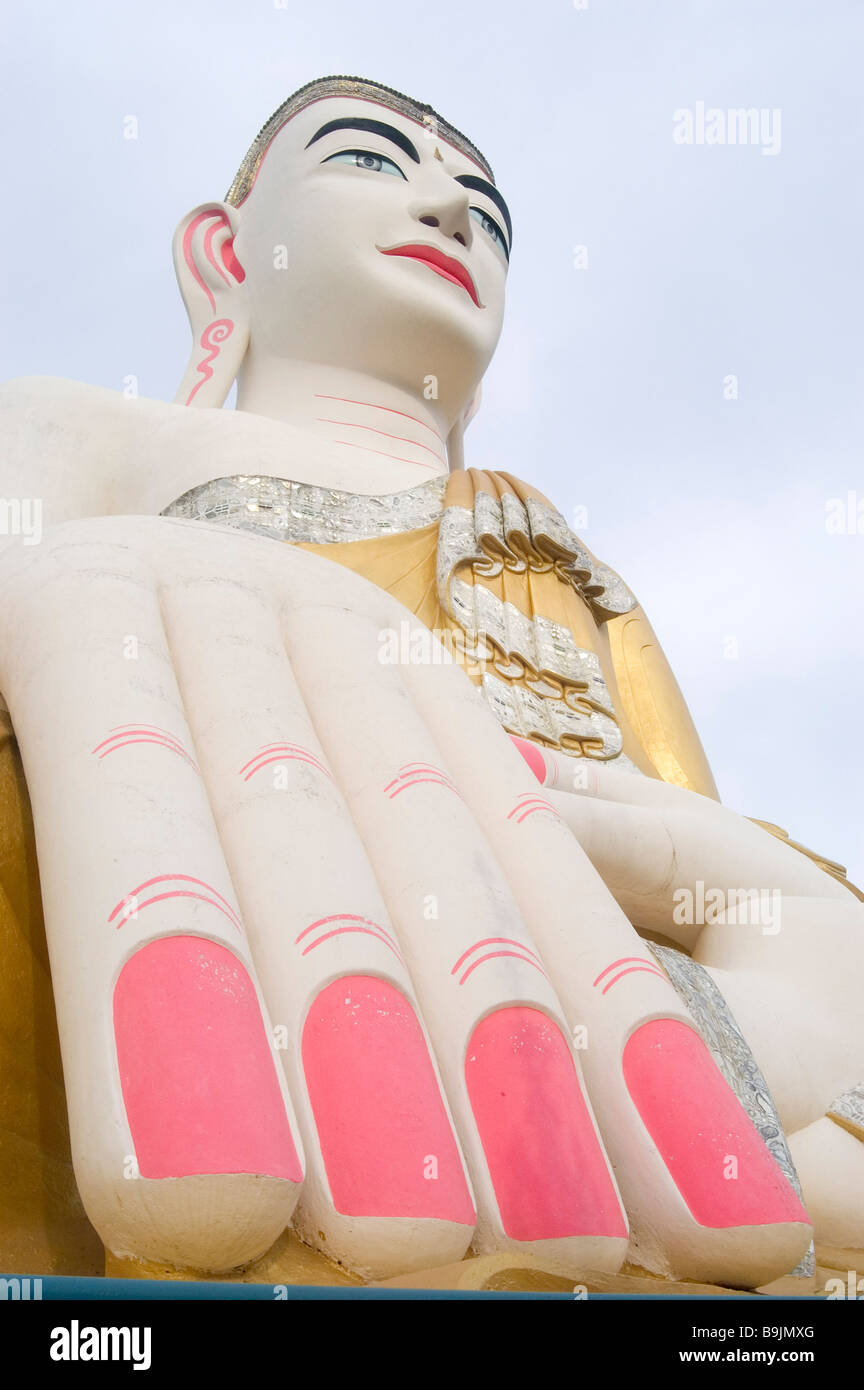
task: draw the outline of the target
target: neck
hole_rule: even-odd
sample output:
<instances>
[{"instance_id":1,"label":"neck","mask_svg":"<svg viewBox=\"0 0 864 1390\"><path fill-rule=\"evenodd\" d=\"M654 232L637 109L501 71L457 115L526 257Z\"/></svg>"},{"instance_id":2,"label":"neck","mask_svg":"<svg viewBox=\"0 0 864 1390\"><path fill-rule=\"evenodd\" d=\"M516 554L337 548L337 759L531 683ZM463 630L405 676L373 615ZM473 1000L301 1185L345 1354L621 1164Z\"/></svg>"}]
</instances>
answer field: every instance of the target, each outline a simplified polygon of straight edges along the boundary
<instances>
[{"instance_id":1,"label":"neck","mask_svg":"<svg viewBox=\"0 0 864 1390\"><path fill-rule=\"evenodd\" d=\"M303 455L302 465L308 481L317 481L326 486L348 486L359 492L382 490L381 482L392 480L392 490L409 487L449 471L447 444L452 422L443 403L411 392L363 372L293 360L253 360L246 363L238 381L237 409L286 424Z\"/></svg>"}]
</instances>

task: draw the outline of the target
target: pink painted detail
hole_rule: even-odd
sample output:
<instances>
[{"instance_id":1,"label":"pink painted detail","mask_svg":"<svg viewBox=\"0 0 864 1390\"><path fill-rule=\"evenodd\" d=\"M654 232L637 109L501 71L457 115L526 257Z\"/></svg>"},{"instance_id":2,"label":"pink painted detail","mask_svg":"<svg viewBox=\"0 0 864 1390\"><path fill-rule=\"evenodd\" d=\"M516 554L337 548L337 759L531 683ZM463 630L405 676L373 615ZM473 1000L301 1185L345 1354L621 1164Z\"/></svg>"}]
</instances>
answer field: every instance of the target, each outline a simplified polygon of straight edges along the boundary
<instances>
[{"instance_id":1,"label":"pink painted detail","mask_svg":"<svg viewBox=\"0 0 864 1390\"><path fill-rule=\"evenodd\" d=\"M662 981L666 982L666 977L659 969L655 969L647 965L631 966L620 972L611 979L604 987L601 992L604 996L613 986L626 976L635 973L647 973L651 974Z\"/></svg>"},{"instance_id":2,"label":"pink painted detail","mask_svg":"<svg viewBox=\"0 0 864 1390\"><path fill-rule=\"evenodd\" d=\"M197 366L196 371L201 374L201 380L197 382L190 392L185 403L189 405L198 391L214 374L210 365L218 356L221 349L220 345L230 336L234 329L234 322L226 317L212 322L203 330L198 344L207 354Z\"/></svg>"},{"instance_id":3,"label":"pink painted detail","mask_svg":"<svg viewBox=\"0 0 864 1390\"><path fill-rule=\"evenodd\" d=\"M543 811L551 813L556 820L560 820L557 810L547 801L533 794L523 794L508 814L507 819L516 818L516 822L520 823L534 813Z\"/></svg>"},{"instance_id":4,"label":"pink painted detail","mask_svg":"<svg viewBox=\"0 0 864 1390\"><path fill-rule=\"evenodd\" d=\"M430 447L408 437L393 434L369 426L347 421L334 420L323 417L317 417L318 422L329 423L351 427L378 434L384 437L411 444L416 447L432 454L442 465L447 466L447 460Z\"/></svg>"},{"instance_id":5,"label":"pink painted detail","mask_svg":"<svg viewBox=\"0 0 864 1390\"><path fill-rule=\"evenodd\" d=\"M211 208L201 213L189 223L184 232L182 243L182 251L185 262L191 274L206 296L213 310L215 311L215 297L204 280L195 262L193 251L194 236L199 227L206 222L212 222L204 237L204 253L206 258L223 280L228 284L224 271L217 262L213 251L212 242L214 234L219 230L224 228L230 230L230 221L225 213ZM234 239L232 235L221 248L221 257L224 267L241 283L245 277L245 273L237 260L233 247Z\"/></svg>"},{"instance_id":6,"label":"pink painted detail","mask_svg":"<svg viewBox=\"0 0 864 1390\"><path fill-rule=\"evenodd\" d=\"M229 226L227 219L223 216L210 223L204 235L203 246L205 257L225 284L230 283L225 270L216 259L212 244L215 233L223 227Z\"/></svg>"},{"instance_id":7,"label":"pink painted detail","mask_svg":"<svg viewBox=\"0 0 864 1390\"><path fill-rule=\"evenodd\" d=\"M228 949L196 936L169 936L145 944L123 967L114 990L113 1015L120 1083L140 1174L142 1178L174 1178L197 1174L252 1173L301 1182L303 1175L255 988L243 964Z\"/></svg>"},{"instance_id":8,"label":"pink painted detail","mask_svg":"<svg viewBox=\"0 0 864 1390\"><path fill-rule=\"evenodd\" d=\"M369 935L387 947L404 966L404 960L400 953L390 940L370 927L356 926L346 926L340 928L336 928L318 938L303 950L302 955L306 956L314 949L326 941L337 936L353 933L357 933Z\"/></svg>"},{"instance_id":9,"label":"pink painted detail","mask_svg":"<svg viewBox=\"0 0 864 1390\"><path fill-rule=\"evenodd\" d=\"M357 914L335 914L320 919L304 929L295 939L295 945L299 944L309 933L318 928L333 923L350 923L335 928L325 933L305 948L302 953L305 956L316 947L332 937L354 932L371 935L390 949L403 966L404 960L387 929L378 923Z\"/></svg>"},{"instance_id":10,"label":"pink painted detail","mask_svg":"<svg viewBox=\"0 0 864 1390\"><path fill-rule=\"evenodd\" d=\"M91 753L98 756L100 760L123 747L146 743L163 746L178 754L198 773L197 766L178 738L166 731L158 729L154 726L142 725L120 726L119 731L111 733L109 737L92 749Z\"/></svg>"},{"instance_id":11,"label":"pink painted detail","mask_svg":"<svg viewBox=\"0 0 864 1390\"><path fill-rule=\"evenodd\" d=\"M422 467L433 469L434 465L423 461L395 455L388 451L373 449L366 445L359 444L351 441L337 440L333 442L349 447L353 447L385 457Z\"/></svg>"},{"instance_id":12,"label":"pink painted detail","mask_svg":"<svg viewBox=\"0 0 864 1390\"><path fill-rule=\"evenodd\" d=\"M641 957L624 957L615 960L601 971L592 983L593 987L597 986L602 979L619 966L633 964L643 966L659 971L659 966L653 961L649 959Z\"/></svg>"},{"instance_id":13,"label":"pink painted detail","mask_svg":"<svg viewBox=\"0 0 864 1390\"><path fill-rule=\"evenodd\" d=\"M247 781L266 765L294 760L304 762L317 769L332 781L332 774L319 757L301 746L288 743L275 743L262 747L240 770L240 774Z\"/></svg>"},{"instance_id":14,"label":"pink painted detail","mask_svg":"<svg viewBox=\"0 0 864 1390\"><path fill-rule=\"evenodd\" d=\"M475 951L486 945L506 944L516 946L524 953L539 962L538 954L517 940L511 938L495 937L493 938L485 938L476 942L461 955L451 970L451 974L455 974L464 961Z\"/></svg>"},{"instance_id":15,"label":"pink painted detail","mask_svg":"<svg viewBox=\"0 0 864 1390\"><path fill-rule=\"evenodd\" d=\"M502 957L512 957L520 960L536 969L548 980L549 978L544 968L534 960L516 951L489 952L472 963L459 980L459 986L463 985L476 968L487 961Z\"/></svg>"},{"instance_id":16,"label":"pink painted detail","mask_svg":"<svg viewBox=\"0 0 864 1390\"><path fill-rule=\"evenodd\" d=\"M493 1012L476 1026L467 1048L465 1066L466 1085L506 1235L522 1241L588 1236L627 1238L627 1227L598 1135L587 1105L573 1059L561 1028L541 1011L524 1006L513 1006Z\"/></svg>"},{"instance_id":17,"label":"pink painted detail","mask_svg":"<svg viewBox=\"0 0 864 1390\"><path fill-rule=\"evenodd\" d=\"M695 1221L704 1226L714 1228L809 1221L806 1212L712 1058L704 1042L692 1028L679 1021L664 1019L644 1023L627 1041L623 1055L623 1076L632 1100ZM726 1177L730 1157L737 1160L737 1177Z\"/></svg>"},{"instance_id":18,"label":"pink painted detail","mask_svg":"<svg viewBox=\"0 0 864 1390\"><path fill-rule=\"evenodd\" d=\"M448 780L445 773L434 765L424 762L412 762L404 765L400 768L396 778L393 779L385 788L386 791L395 786L401 779L410 774L414 774L423 772L432 773L441 778Z\"/></svg>"},{"instance_id":19,"label":"pink painted detail","mask_svg":"<svg viewBox=\"0 0 864 1390\"><path fill-rule=\"evenodd\" d=\"M528 740L510 734L512 741L541 785L545 783L547 772L546 761L538 745Z\"/></svg>"},{"instance_id":20,"label":"pink painted detail","mask_svg":"<svg viewBox=\"0 0 864 1390\"><path fill-rule=\"evenodd\" d=\"M420 784L437 784L453 792L461 801L463 798L448 775L433 765L424 763L409 763L400 768L399 773L383 790L391 801L403 791Z\"/></svg>"},{"instance_id":21,"label":"pink painted detail","mask_svg":"<svg viewBox=\"0 0 864 1390\"><path fill-rule=\"evenodd\" d=\"M538 970L545 978L549 978L535 952L517 940L509 938L496 937L480 940L462 954L451 970L451 975L456 973L468 958L476 951L487 945L502 945L515 947L518 949L489 952L475 960L464 972L458 982L461 987L477 967L487 961L498 958L505 957L518 959Z\"/></svg>"},{"instance_id":22,"label":"pink painted detail","mask_svg":"<svg viewBox=\"0 0 864 1390\"><path fill-rule=\"evenodd\" d=\"M234 237L230 236L221 246L221 258L226 268L238 283L243 283L246 277L245 271L237 258L234 248Z\"/></svg>"},{"instance_id":23,"label":"pink painted detail","mask_svg":"<svg viewBox=\"0 0 864 1390\"><path fill-rule=\"evenodd\" d=\"M344 921L359 923L375 928L389 937L389 932L380 924L361 915L355 914L340 913L332 914L317 920L302 930L295 939L296 945L311 932L321 926Z\"/></svg>"},{"instance_id":24,"label":"pink painted detail","mask_svg":"<svg viewBox=\"0 0 864 1390\"><path fill-rule=\"evenodd\" d=\"M310 1008L303 1030L302 1049L303 1067L335 1210L350 1216L435 1218L473 1226L475 1213L457 1147L422 1030L410 1002L392 985L374 976L352 976L336 980L321 991ZM437 1177L426 1177L432 1158L436 1161Z\"/></svg>"},{"instance_id":25,"label":"pink painted detail","mask_svg":"<svg viewBox=\"0 0 864 1390\"><path fill-rule=\"evenodd\" d=\"M389 407L382 406L372 402L361 402L353 399L316 393L314 398L332 400L357 405L372 409L396 414L409 419L431 432L443 444L443 437L430 425L409 413Z\"/></svg>"},{"instance_id":26,"label":"pink painted detail","mask_svg":"<svg viewBox=\"0 0 864 1390\"><path fill-rule=\"evenodd\" d=\"M175 897L188 897L207 902L228 917L238 931L242 931L242 925L238 913L223 894L201 879L185 874L159 875L144 882L133 889L119 901L110 914L108 920L109 925L119 914L119 919L115 924L118 929L134 915L146 906ZM207 890L206 895L193 890L173 889L167 892L156 895L142 902L139 895L146 889L161 883L177 883L175 882L192 883Z\"/></svg>"}]
</instances>

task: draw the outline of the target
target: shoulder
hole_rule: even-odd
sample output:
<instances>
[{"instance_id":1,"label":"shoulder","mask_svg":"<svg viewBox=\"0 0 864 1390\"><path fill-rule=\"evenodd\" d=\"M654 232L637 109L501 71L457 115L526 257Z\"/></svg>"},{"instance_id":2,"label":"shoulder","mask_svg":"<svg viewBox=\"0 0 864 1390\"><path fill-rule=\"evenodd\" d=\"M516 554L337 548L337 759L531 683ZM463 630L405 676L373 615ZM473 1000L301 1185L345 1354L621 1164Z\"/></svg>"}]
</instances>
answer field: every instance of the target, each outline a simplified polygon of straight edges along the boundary
<instances>
[{"instance_id":1,"label":"shoulder","mask_svg":"<svg viewBox=\"0 0 864 1390\"><path fill-rule=\"evenodd\" d=\"M43 500L47 525L87 516L157 512L184 488L184 463L196 473L207 467L206 456L212 453L213 436L231 432L215 410L190 411L176 404L140 397L128 397L121 392L66 379L36 376L16 378L0 384L0 496L38 496Z\"/></svg>"},{"instance_id":2,"label":"shoulder","mask_svg":"<svg viewBox=\"0 0 864 1390\"><path fill-rule=\"evenodd\" d=\"M111 510L114 496L122 491L123 466L140 420L139 402L127 401L121 393L75 381L49 377L21 377L0 384L0 491L5 495L40 495L53 521Z\"/></svg>"}]
</instances>

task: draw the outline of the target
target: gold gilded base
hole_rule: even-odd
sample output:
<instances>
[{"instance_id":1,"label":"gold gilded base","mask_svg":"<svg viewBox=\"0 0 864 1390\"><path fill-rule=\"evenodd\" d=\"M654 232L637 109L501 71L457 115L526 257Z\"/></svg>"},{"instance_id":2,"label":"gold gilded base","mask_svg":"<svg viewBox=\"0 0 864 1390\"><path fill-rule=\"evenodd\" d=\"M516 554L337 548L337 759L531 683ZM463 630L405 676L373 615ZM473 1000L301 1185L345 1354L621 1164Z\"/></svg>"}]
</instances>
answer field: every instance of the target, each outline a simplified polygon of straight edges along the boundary
<instances>
[{"instance_id":1,"label":"gold gilded base","mask_svg":"<svg viewBox=\"0 0 864 1390\"><path fill-rule=\"evenodd\" d=\"M113 1278L146 1279L171 1281L252 1283L277 1285L362 1286L364 1281L305 1244L289 1229L284 1232L265 1255L244 1269L216 1274L129 1257L120 1257L105 1251L105 1276Z\"/></svg>"}]
</instances>

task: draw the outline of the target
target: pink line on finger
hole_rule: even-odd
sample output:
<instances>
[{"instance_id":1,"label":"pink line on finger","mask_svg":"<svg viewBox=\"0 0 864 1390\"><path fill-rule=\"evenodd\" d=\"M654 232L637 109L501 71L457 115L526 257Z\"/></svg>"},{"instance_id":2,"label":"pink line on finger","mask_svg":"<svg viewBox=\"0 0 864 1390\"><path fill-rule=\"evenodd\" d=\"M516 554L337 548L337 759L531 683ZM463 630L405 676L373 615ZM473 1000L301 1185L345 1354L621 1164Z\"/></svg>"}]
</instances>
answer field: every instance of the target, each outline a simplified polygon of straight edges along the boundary
<instances>
[{"instance_id":1,"label":"pink line on finger","mask_svg":"<svg viewBox=\"0 0 864 1390\"><path fill-rule=\"evenodd\" d=\"M384 787L384 792L388 791L401 781L407 781L417 774L423 772L431 773L436 778L441 779L455 789L452 779L443 770L432 764L420 762L404 764L399 770L396 777Z\"/></svg>"},{"instance_id":2,"label":"pink line on finger","mask_svg":"<svg viewBox=\"0 0 864 1390\"><path fill-rule=\"evenodd\" d=\"M108 921L111 922L116 914L127 904L130 898L136 897L138 893L158 883L179 881L194 883L205 888L224 904L239 925L240 921L239 916L224 895L200 878L180 873L182 874L166 874L155 876L140 884L128 894L123 897L109 916Z\"/></svg>"},{"instance_id":3,"label":"pink line on finger","mask_svg":"<svg viewBox=\"0 0 864 1390\"><path fill-rule=\"evenodd\" d=\"M402 765L396 778L392 780L395 781L411 772L421 771L432 772L442 776L446 776L443 770L432 764L421 762L413 762ZM391 783L387 785L393 785L393 781Z\"/></svg>"},{"instance_id":4,"label":"pink line on finger","mask_svg":"<svg viewBox=\"0 0 864 1390\"><path fill-rule=\"evenodd\" d=\"M124 916L120 918L116 924L116 930L121 927L141 910L149 905L174 898L190 898L199 900L213 906L230 920L236 930L241 931L241 926L232 913L220 903L201 894L188 890L174 890L163 894L156 895L142 902L134 902Z\"/></svg>"},{"instance_id":5,"label":"pink line on finger","mask_svg":"<svg viewBox=\"0 0 864 1390\"><path fill-rule=\"evenodd\" d=\"M654 961L641 957L624 957L616 960L606 967L600 973L592 983L595 987L603 977L618 966L632 963L636 963L648 966L656 966Z\"/></svg>"},{"instance_id":6,"label":"pink line on finger","mask_svg":"<svg viewBox=\"0 0 864 1390\"><path fill-rule=\"evenodd\" d=\"M549 978L544 968L536 961L513 951L501 951L488 953L472 964L465 972L458 982L461 987L478 966L492 959L502 957L514 957L534 967L548 980Z\"/></svg>"},{"instance_id":7,"label":"pink line on finger","mask_svg":"<svg viewBox=\"0 0 864 1390\"><path fill-rule=\"evenodd\" d=\"M131 725L111 726L110 732L116 732L131 728L142 728L151 729L165 734L170 737L177 737L161 726L157 726L147 722L138 720Z\"/></svg>"},{"instance_id":8,"label":"pink line on finger","mask_svg":"<svg viewBox=\"0 0 864 1390\"><path fill-rule=\"evenodd\" d=\"M630 967L613 977L613 979L605 985L601 992L604 996L612 986L627 975L634 973L649 973L666 982L666 976L658 969L646 965Z\"/></svg>"},{"instance_id":9,"label":"pink line on finger","mask_svg":"<svg viewBox=\"0 0 864 1390\"><path fill-rule=\"evenodd\" d=\"M326 767L317 755L300 745L284 741L277 741L261 747L239 770L242 775L255 761L267 753L281 750L293 752L304 755L318 763L322 770L327 771Z\"/></svg>"},{"instance_id":10,"label":"pink line on finger","mask_svg":"<svg viewBox=\"0 0 864 1390\"><path fill-rule=\"evenodd\" d=\"M448 779L440 778L415 778L406 782L388 795L388 799L393 799L404 791L422 784L431 784L441 786L451 791L461 800L462 798L460 794Z\"/></svg>"},{"instance_id":11,"label":"pink line on finger","mask_svg":"<svg viewBox=\"0 0 864 1390\"><path fill-rule=\"evenodd\" d=\"M243 781L248 782L254 775L268 765L299 761L316 769L332 781L332 774L316 759L293 752L277 754L260 762L246 774Z\"/></svg>"},{"instance_id":12,"label":"pink line on finger","mask_svg":"<svg viewBox=\"0 0 864 1390\"><path fill-rule=\"evenodd\" d=\"M540 810L548 810L559 819L558 814L555 808L546 800L531 794L524 794L508 814L507 819L512 819L519 812L525 812L524 816L519 816L517 820L522 820L533 811Z\"/></svg>"},{"instance_id":13,"label":"pink line on finger","mask_svg":"<svg viewBox=\"0 0 864 1390\"><path fill-rule=\"evenodd\" d=\"M360 926L345 926L326 933L313 942L303 950L302 955L305 956L314 949L325 941L333 937L348 933L359 933L368 934L389 948L404 966L404 961L400 953L390 940L368 927Z\"/></svg>"},{"instance_id":14,"label":"pink line on finger","mask_svg":"<svg viewBox=\"0 0 864 1390\"><path fill-rule=\"evenodd\" d=\"M181 748L185 747L180 738L166 730L149 724L137 722L123 726L115 726L110 730L109 737L100 743L91 751L95 753L106 744L120 736L143 733L156 734L169 740Z\"/></svg>"},{"instance_id":15,"label":"pink line on finger","mask_svg":"<svg viewBox=\"0 0 864 1390\"><path fill-rule=\"evenodd\" d=\"M539 961L537 954L517 940L510 938L497 937L483 939L477 942L462 954L450 972L454 975L463 962L476 950L486 945L495 944L508 944L517 946L522 950Z\"/></svg>"},{"instance_id":16,"label":"pink line on finger","mask_svg":"<svg viewBox=\"0 0 864 1390\"><path fill-rule=\"evenodd\" d=\"M307 935L316 928L336 921L346 921L362 923L374 927L388 935L387 929L380 924L357 914L338 913L327 916L314 922L301 931L295 939L294 945L298 944Z\"/></svg>"},{"instance_id":17,"label":"pink line on finger","mask_svg":"<svg viewBox=\"0 0 864 1390\"><path fill-rule=\"evenodd\" d=\"M561 820L554 806L530 806L526 811L523 805L517 810L525 810L525 815L515 817L515 822L517 826L521 826L522 822L539 810L549 810L557 820ZM509 815L506 820L511 820Z\"/></svg>"},{"instance_id":18,"label":"pink line on finger","mask_svg":"<svg viewBox=\"0 0 864 1390\"><path fill-rule=\"evenodd\" d=\"M145 737L128 739L118 742L114 742L112 747L108 748L99 755L99 761L121 748L138 744L149 744L164 747L180 755L197 773L199 769L193 760L185 750L174 743L162 738L153 735L149 735ZM115 738L122 738L122 736L115 736Z\"/></svg>"}]
</instances>

